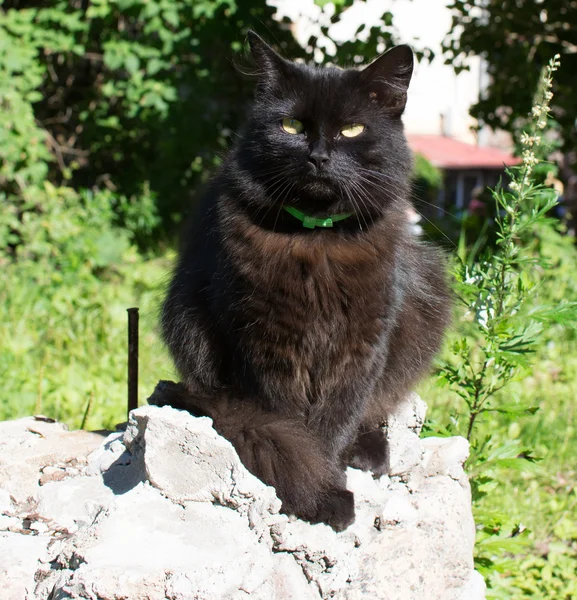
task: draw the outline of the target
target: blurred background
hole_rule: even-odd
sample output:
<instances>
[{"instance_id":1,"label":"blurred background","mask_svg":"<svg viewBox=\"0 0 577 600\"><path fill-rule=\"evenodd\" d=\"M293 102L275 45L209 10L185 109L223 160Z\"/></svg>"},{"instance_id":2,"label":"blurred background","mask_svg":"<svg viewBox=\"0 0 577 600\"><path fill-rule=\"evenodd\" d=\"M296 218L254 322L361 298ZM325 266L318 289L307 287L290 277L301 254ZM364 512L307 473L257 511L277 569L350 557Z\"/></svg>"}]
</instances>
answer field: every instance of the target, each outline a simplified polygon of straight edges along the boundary
<instances>
[{"instance_id":1,"label":"blurred background","mask_svg":"<svg viewBox=\"0 0 577 600\"><path fill-rule=\"evenodd\" d=\"M550 301L577 300L577 255L574 242L577 205L577 2L573 0L315 0L3 0L0 11L0 420L41 413L67 422L72 427L111 428L126 417L126 308L138 305L141 315L141 404L159 380L177 377L158 337L158 308L174 257L179 227L234 138L253 93L253 82L239 74L234 63L247 64L245 35L252 28L286 56L295 59L350 66L368 62L395 43L411 43L418 60L404 120L415 159L413 185L415 230L453 254L479 251L495 243L495 204L486 187L508 182L504 167L519 164L520 144L542 68L557 53L563 64L555 76L552 119L534 179L561 194L551 227L532 241L550 261L552 276L542 282L542 295ZM539 460L523 471L513 471L495 455L491 484L475 497L477 519L488 532L478 563L490 584L489 597L577 599L577 523L575 401L577 394L577 344L573 328L553 325L544 334L531 369L523 371L507 392L507 399L539 408L533 417L498 411L484 415L480 427L502 442L528 448ZM430 406L430 431L459 431L459 398L431 378L419 390ZM482 517L488 513L507 515L497 520Z\"/></svg>"}]
</instances>

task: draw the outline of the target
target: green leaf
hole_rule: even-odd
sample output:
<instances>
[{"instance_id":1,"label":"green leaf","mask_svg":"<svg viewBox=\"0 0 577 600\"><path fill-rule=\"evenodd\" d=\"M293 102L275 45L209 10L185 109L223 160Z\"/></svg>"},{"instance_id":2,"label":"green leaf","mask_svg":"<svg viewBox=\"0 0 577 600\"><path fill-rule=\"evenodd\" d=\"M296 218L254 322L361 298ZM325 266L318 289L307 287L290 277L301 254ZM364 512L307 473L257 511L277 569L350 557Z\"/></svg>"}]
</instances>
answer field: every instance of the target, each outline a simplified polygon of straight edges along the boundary
<instances>
[{"instance_id":1,"label":"green leaf","mask_svg":"<svg viewBox=\"0 0 577 600\"><path fill-rule=\"evenodd\" d=\"M534 406L511 404L500 404L497 406L485 409L486 412L494 412L513 415L523 414L523 413L532 415L541 409L539 406Z\"/></svg>"},{"instance_id":2,"label":"green leaf","mask_svg":"<svg viewBox=\"0 0 577 600\"><path fill-rule=\"evenodd\" d=\"M132 75L136 74L140 66L140 59L135 54L131 54L126 57L124 61L124 65L128 72Z\"/></svg>"}]
</instances>

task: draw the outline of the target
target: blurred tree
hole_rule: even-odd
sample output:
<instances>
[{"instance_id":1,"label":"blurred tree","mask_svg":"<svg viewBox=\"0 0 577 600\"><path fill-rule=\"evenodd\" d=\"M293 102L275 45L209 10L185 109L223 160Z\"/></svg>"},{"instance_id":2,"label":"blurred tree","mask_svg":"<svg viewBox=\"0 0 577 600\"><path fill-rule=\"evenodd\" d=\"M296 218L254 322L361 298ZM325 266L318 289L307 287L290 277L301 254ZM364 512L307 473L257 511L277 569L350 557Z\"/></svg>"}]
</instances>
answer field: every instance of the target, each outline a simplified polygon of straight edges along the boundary
<instances>
[{"instance_id":1,"label":"blurred tree","mask_svg":"<svg viewBox=\"0 0 577 600\"><path fill-rule=\"evenodd\" d=\"M467 57L474 55L483 57L489 78L488 84L478 103L472 107L471 114L483 125L508 130L516 136L520 136L532 106L533 95L541 70L555 54L560 54L562 66L555 78L552 114L559 137L560 147L564 156L562 161L563 177L568 185L565 195L577 205L577 179L574 172L577 167L577 0L455 0L449 7L453 12L452 27L444 42L444 51L457 72L466 68Z\"/></svg>"},{"instance_id":2,"label":"blurred tree","mask_svg":"<svg viewBox=\"0 0 577 600\"><path fill-rule=\"evenodd\" d=\"M305 58L308 52L296 44L288 23L274 20L275 9L262 0L4 0L0 10L0 94L4 110L0 117L0 191L15 204L29 187L41 185L46 181L76 189L106 189L126 198L142 198L145 185L156 202L165 226L173 223L175 216L191 203L196 189L209 175L232 139L252 95L253 82L238 73L232 60L245 60L241 52L248 28L254 29L290 58ZM354 55L375 56L378 44L391 41L389 12L382 27L372 29L368 42L345 44L336 59L352 61ZM334 17L336 21L351 2L339 1ZM154 219L145 219L143 231L149 233ZM131 203L124 200L123 219Z\"/></svg>"}]
</instances>

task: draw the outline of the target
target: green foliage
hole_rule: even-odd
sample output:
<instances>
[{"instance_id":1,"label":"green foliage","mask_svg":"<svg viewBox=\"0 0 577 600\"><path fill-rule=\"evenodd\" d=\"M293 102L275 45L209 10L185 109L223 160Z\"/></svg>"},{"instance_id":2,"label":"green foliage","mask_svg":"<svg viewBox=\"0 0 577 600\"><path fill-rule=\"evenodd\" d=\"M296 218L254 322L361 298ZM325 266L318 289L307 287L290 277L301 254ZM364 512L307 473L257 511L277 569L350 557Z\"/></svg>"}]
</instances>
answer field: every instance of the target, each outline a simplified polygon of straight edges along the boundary
<instances>
[{"instance_id":1,"label":"green foliage","mask_svg":"<svg viewBox=\"0 0 577 600\"><path fill-rule=\"evenodd\" d=\"M511 179L509 190L499 187L492 192L497 208L495 216L496 244L472 249L462 246L455 267L457 297L464 314L461 318L461 334L451 344L451 354L441 361L438 377L462 399L460 405L453 409L450 421L441 428L443 432L464 434L471 442L471 455L468 462L478 532L476 552L477 567L497 591L492 597L509 597L523 587L509 577L502 579L516 562L512 555L522 553L528 543L528 531L510 513L501 510L488 500L498 493L504 471L511 478L516 471L522 476L538 467L538 460L533 449L521 441L518 421L528 415L535 415L539 409L538 403L523 402L515 392L515 386L532 373L536 353L546 338L545 325L577 327L577 294L560 297L550 277L553 256L550 249L563 245L567 254L577 256L574 248L569 249L547 216L556 203L556 194L542 183L536 183L535 168L538 163L537 153L547 118L551 96L552 74L560 65L555 58L544 72L533 112L534 124L530 132L521 134L523 165L508 172ZM537 560L529 561L533 570L563 568L573 551L565 546L558 561L546 564ZM490 415L500 415L509 422L508 435L497 435L493 428L482 427L478 422L496 419ZM541 584L536 583L533 590L536 596ZM507 596L499 596L508 587Z\"/></svg>"},{"instance_id":2,"label":"green foliage","mask_svg":"<svg viewBox=\"0 0 577 600\"><path fill-rule=\"evenodd\" d=\"M126 369L125 350L126 306L139 305L153 318L158 297L159 278L158 267L145 265L134 245L139 234L155 224L155 207L149 196L124 198L107 191L93 193L88 191L78 192L68 187L55 187L46 181L42 186L29 185L0 211L0 262L3 283L0 288L0 374L3 384L0 400L0 419L42 413L67 421L74 427L112 427L124 417ZM150 390L155 371L148 368L143 374ZM93 407L84 422L81 415L90 402ZM120 217L132 228L118 226ZM162 348L156 348L155 356L163 356ZM148 358L150 349L146 348L142 355Z\"/></svg>"},{"instance_id":3,"label":"green foliage","mask_svg":"<svg viewBox=\"0 0 577 600\"><path fill-rule=\"evenodd\" d=\"M496 394L499 404L515 402L522 406L540 408L534 415L491 411L480 416L475 423L476 436L483 442L490 436L490 448L484 450L488 460L466 463L472 486L475 519L477 523L476 564L490 586L487 597L517 600L525 598L569 598L574 583L568 575L575 567L577 545L566 523L576 523L577 501L575 454L577 446L577 377L577 339L573 330L555 325L546 328L534 354L533 366L530 372ZM562 254L550 264L556 276L547 278L539 288L539 303L556 303L565 298L577 300L577 252L571 240L555 233L555 240L543 236L542 249L548 255L557 254L557 241L562 243ZM420 391L431 407L431 429L440 429L440 424L454 428L454 415L464 412L461 401L431 380ZM454 339L467 334L468 323L460 323L450 337ZM524 456L539 457L538 461L525 461ZM445 359L451 359L448 347Z\"/></svg>"},{"instance_id":4,"label":"green foliage","mask_svg":"<svg viewBox=\"0 0 577 600\"><path fill-rule=\"evenodd\" d=\"M527 115L532 108L533 92L537 87L540 70L545 68L551 56L560 54L565 68L556 76L555 97L552 106L564 152L571 152L577 144L577 130L574 119L577 102L577 50L574 33L577 22L577 4L563 0L548 0L544 3L531 0L456 0L450 5L453 15L452 27L444 43L445 55L457 70L465 68L468 56L481 56L486 62L488 85L486 92L472 110L472 115L493 128L504 129L516 135L520 130L520 125L527 122Z\"/></svg>"},{"instance_id":5,"label":"green foliage","mask_svg":"<svg viewBox=\"0 0 577 600\"><path fill-rule=\"evenodd\" d=\"M3 109L0 115L0 156L2 160L0 187L9 200L30 185L42 185L46 178L56 187L64 183L73 188L106 188L126 197L139 196L146 184L154 191L151 198L160 198L159 213L167 221L191 201L191 189L203 179L203 173L215 164L214 156L225 147L252 92L252 83L240 77L229 58L241 49L243 37L250 25L269 31L281 47L295 56L303 55L290 33L271 18L275 11L262 0L238 3L233 0L100 0L89 3L56 0L38 4L6 2L0 16L0 95Z\"/></svg>"},{"instance_id":6,"label":"green foliage","mask_svg":"<svg viewBox=\"0 0 577 600\"><path fill-rule=\"evenodd\" d=\"M5 209L0 215L0 263L17 262L22 269L28 269L29 274L36 273L35 278L38 282L61 283L95 273L98 268L113 267L120 262L124 254L139 235L152 229L157 221L155 208L149 196L127 198L115 195L107 190L95 193L88 191L77 192L72 188L61 186L56 188L46 180L42 186L31 185L23 189L21 195L5 203ZM120 227L120 220L124 221L124 226Z\"/></svg>"},{"instance_id":7,"label":"green foliage","mask_svg":"<svg viewBox=\"0 0 577 600\"><path fill-rule=\"evenodd\" d=\"M416 180L423 180L427 186L436 190L439 190L442 185L443 179L442 172L430 162L420 153L416 153L414 157L413 178Z\"/></svg>"},{"instance_id":8,"label":"green foliage","mask_svg":"<svg viewBox=\"0 0 577 600\"><path fill-rule=\"evenodd\" d=\"M495 218L497 234L496 248L487 247L478 261L471 261L461 255L456 271L457 295L466 312L465 319L470 325L470 334L453 343L453 353L456 360L442 365L440 375L464 401L467 411L466 437L471 440L476 419L485 412L492 411L524 412L528 408L513 405L495 405L495 394L516 378L522 370L530 366L529 358L541 336L543 322L553 320L563 322L577 315L577 304L573 303L543 307L529 301L538 290L539 278L534 278L535 268L546 268L546 260L526 242L533 238L538 227L546 227L549 223L546 214L556 205L556 194L542 184L535 184L532 177L533 170L538 161L533 150L538 146L540 138L536 133L546 127L552 75L559 63L552 60L542 81L534 113L536 120L532 134L524 134L523 165L508 172L511 178L510 191L498 187L492 194L498 209Z\"/></svg>"},{"instance_id":9,"label":"green foliage","mask_svg":"<svg viewBox=\"0 0 577 600\"><path fill-rule=\"evenodd\" d=\"M144 185L151 189L163 224L170 229L194 201L196 190L218 163L238 127L253 93L253 81L239 74L232 59L243 64L243 41L249 28L256 29L292 58L305 56L286 25L273 20L275 9L262 0L95 0L87 4L78 0L53 0L47 3L4 2L0 17L0 95L3 109L0 113L0 157L2 161L0 187L9 201L29 185L42 185L46 178L56 187L64 183L74 189L93 188L113 190L123 197L141 196ZM338 61L351 61L362 55L376 56L378 44L392 40L387 27L373 29L367 42L348 43L338 49ZM142 245L151 244L150 236L141 231L138 241ZM333 20L338 20L345 6L339 6Z\"/></svg>"}]
</instances>

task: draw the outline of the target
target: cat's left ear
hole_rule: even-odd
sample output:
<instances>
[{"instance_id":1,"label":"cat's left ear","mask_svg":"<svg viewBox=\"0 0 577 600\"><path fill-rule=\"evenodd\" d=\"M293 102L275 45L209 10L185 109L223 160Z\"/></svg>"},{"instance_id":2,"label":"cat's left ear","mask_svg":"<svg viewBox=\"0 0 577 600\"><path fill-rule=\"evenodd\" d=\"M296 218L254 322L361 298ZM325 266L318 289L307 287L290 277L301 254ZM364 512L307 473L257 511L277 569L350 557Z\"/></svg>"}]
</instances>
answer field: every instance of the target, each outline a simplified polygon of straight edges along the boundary
<instances>
[{"instance_id":1,"label":"cat's left ear","mask_svg":"<svg viewBox=\"0 0 577 600\"><path fill-rule=\"evenodd\" d=\"M407 45L401 45L391 49L361 71L361 79L368 92L371 99L391 113L400 116L404 110L407 99L407 91L412 75L414 62L412 49Z\"/></svg>"},{"instance_id":2,"label":"cat's left ear","mask_svg":"<svg viewBox=\"0 0 577 600\"><path fill-rule=\"evenodd\" d=\"M291 71L291 63L283 58L272 49L262 38L252 31L249 31L247 36L250 47L252 57L258 69L255 74L259 82L259 87L269 88L274 86L281 80L288 77Z\"/></svg>"}]
</instances>

